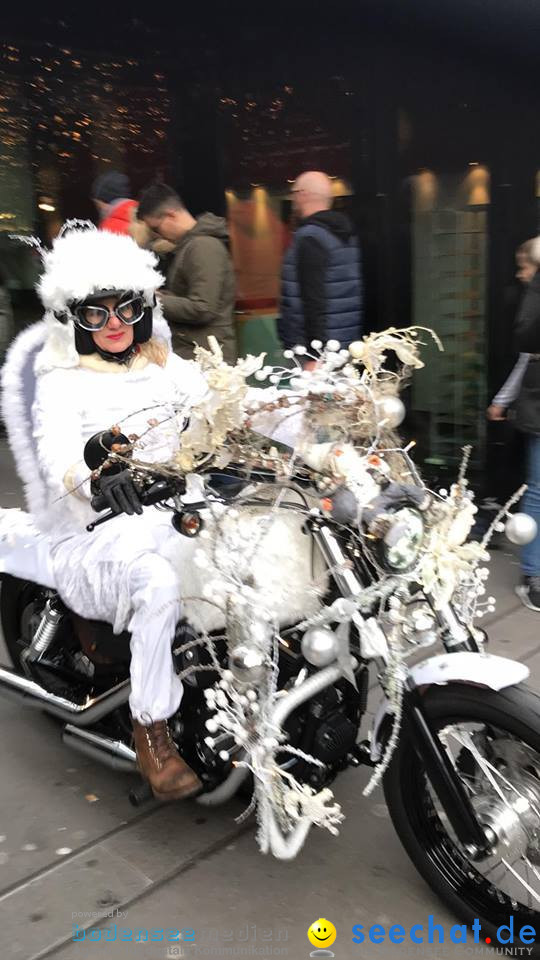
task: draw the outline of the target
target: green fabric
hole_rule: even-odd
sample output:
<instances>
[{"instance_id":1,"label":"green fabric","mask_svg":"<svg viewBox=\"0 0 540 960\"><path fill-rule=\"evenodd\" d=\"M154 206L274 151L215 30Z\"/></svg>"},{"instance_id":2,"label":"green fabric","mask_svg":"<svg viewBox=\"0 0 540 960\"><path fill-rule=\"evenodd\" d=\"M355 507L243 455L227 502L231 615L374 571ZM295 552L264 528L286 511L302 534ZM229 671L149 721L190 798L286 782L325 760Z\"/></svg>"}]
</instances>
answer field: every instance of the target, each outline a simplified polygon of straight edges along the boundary
<instances>
[{"instance_id":1,"label":"green fabric","mask_svg":"<svg viewBox=\"0 0 540 960\"><path fill-rule=\"evenodd\" d=\"M248 354L257 355L262 352L266 352L266 360L268 364L284 363L283 350L277 334L276 315L263 315L244 320L240 318L238 325L239 354L244 357Z\"/></svg>"},{"instance_id":2,"label":"green fabric","mask_svg":"<svg viewBox=\"0 0 540 960\"><path fill-rule=\"evenodd\" d=\"M223 220L207 213L197 220L196 226L185 235L179 243L167 277L167 288L160 294L165 317L171 326L174 351L188 360L193 358L193 344L208 347L207 339L209 335L215 336L222 348L225 360L234 363L237 355L236 333L234 324L235 280L232 262L225 244L226 232Z\"/></svg>"},{"instance_id":3,"label":"green fabric","mask_svg":"<svg viewBox=\"0 0 540 960\"><path fill-rule=\"evenodd\" d=\"M283 347L278 337L277 330L277 315L261 315L244 320L240 319L238 325L239 356L245 356L249 354L257 356L261 353L266 353L265 365L277 365L283 367L289 367L293 361L285 359L283 355ZM250 377L250 383L255 386L263 386L268 385L268 381L261 383Z\"/></svg>"}]
</instances>

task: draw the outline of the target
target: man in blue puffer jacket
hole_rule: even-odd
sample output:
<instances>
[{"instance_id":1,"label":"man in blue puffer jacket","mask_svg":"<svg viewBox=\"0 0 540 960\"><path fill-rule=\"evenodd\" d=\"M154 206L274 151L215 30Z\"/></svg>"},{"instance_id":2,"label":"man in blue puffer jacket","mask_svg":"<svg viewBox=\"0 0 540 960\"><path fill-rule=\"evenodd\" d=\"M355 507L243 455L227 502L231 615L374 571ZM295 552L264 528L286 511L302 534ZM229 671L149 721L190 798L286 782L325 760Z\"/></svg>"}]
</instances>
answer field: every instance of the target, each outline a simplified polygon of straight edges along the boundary
<instances>
[{"instance_id":1,"label":"man in blue puffer jacket","mask_svg":"<svg viewBox=\"0 0 540 960\"><path fill-rule=\"evenodd\" d=\"M283 262L282 277L281 316L278 322L279 335L284 346L289 347L299 344L309 347L313 340L325 342L330 339L338 340L343 348L361 336L363 324L362 310L363 306L361 256L358 241L351 223L345 214L332 210L332 182L324 173L313 171L302 174L295 182L291 192L294 212L299 219L298 227Z\"/></svg>"}]
</instances>

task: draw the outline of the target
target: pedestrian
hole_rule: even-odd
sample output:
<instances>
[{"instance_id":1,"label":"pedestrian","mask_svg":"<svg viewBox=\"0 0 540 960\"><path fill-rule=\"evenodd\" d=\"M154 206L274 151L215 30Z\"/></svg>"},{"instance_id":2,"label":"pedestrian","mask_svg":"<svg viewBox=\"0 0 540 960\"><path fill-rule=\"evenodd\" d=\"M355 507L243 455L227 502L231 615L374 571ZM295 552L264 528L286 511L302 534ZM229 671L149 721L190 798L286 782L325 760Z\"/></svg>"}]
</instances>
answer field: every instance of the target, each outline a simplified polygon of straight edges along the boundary
<instances>
[{"instance_id":1,"label":"pedestrian","mask_svg":"<svg viewBox=\"0 0 540 960\"><path fill-rule=\"evenodd\" d=\"M516 275L526 288L518 313L516 324L516 345L521 352L518 360L508 379L493 400L487 412L488 418L492 420L505 419L507 409L511 404L516 403L516 427L526 435L526 475L528 487L522 503L522 510L534 518L538 526L538 533L534 540L522 548L521 555L522 581L516 588L517 595L527 607L540 612L540 272L540 236L520 245L516 253L517 271Z\"/></svg>"},{"instance_id":2,"label":"pedestrian","mask_svg":"<svg viewBox=\"0 0 540 960\"><path fill-rule=\"evenodd\" d=\"M227 362L234 363L237 357L236 331L234 322L235 280L232 262L228 248L228 232L225 220L208 212L194 218L173 189L164 184L154 184L146 189L141 196L138 209L138 218L143 221L155 236L173 243L176 247L167 274L166 288L158 293L165 318L172 326L174 351L186 359L192 359L195 345L206 346L209 334L215 336Z\"/></svg>"},{"instance_id":3,"label":"pedestrian","mask_svg":"<svg viewBox=\"0 0 540 960\"><path fill-rule=\"evenodd\" d=\"M126 174L115 170L110 170L97 177L93 184L92 191L92 198L100 216L99 228L115 233L133 235L133 225L136 221L137 202L130 198L131 189L129 179Z\"/></svg>"},{"instance_id":4,"label":"pedestrian","mask_svg":"<svg viewBox=\"0 0 540 960\"><path fill-rule=\"evenodd\" d=\"M312 171L299 175L291 191L293 210L299 221L293 240L284 258L282 272L281 314L278 324L279 337L286 348L301 345L309 349L312 341L337 340L343 348L360 337L363 329L363 301L361 255L357 236L349 219L344 213L331 209L333 199L332 182L323 172ZM309 360L305 365L309 368L314 362Z\"/></svg>"}]
</instances>

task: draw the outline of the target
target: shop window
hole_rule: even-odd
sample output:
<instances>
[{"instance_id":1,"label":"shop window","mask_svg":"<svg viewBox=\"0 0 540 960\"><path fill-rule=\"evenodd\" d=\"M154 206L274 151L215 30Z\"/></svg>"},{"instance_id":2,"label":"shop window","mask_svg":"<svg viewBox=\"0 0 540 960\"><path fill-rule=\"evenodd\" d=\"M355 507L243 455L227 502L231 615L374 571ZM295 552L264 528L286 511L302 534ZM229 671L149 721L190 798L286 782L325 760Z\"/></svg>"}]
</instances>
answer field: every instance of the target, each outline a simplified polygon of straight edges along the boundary
<instances>
[{"instance_id":1,"label":"shop window","mask_svg":"<svg viewBox=\"0 0 540 960\"><path fill-rule=\"evenodd\" d=\"M415 323L434 330L442 342L444 351L440 352L431 343L422 351L426 366L415 376L412 389L412 408L419 422L426 462L439 467L451 466L460 459L462 445L471 443L473 447L473 462L482 463L485 448L486 365L487 210L489 203L489 171L474 162L463 176L443 175L424 170L414 178L412 228L413 276L413 314Z\"/></svg>"}]
</instances>

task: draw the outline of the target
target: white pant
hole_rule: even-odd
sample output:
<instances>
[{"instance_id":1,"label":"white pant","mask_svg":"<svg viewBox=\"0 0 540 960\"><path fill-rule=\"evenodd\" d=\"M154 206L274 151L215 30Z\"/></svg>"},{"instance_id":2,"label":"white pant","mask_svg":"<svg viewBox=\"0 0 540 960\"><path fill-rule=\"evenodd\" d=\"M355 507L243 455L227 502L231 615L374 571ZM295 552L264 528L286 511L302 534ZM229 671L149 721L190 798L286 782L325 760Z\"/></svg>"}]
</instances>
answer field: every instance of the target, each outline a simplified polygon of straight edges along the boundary
<instances>
[{"instance_id":1,"label":"white pant","mask_svg":"<svg viewBox=\"0 0 540 960\"><path fill-rule=\"evenodd\" d=\"M54 572L59 593L66 604L81 616L111 622L116 633L128 628L131 633L131 693L129 702L132 715L145 724L170 717L179 708L183 687L174 670L171 649L176 627L181 614L180 583L178 570L160 554L164 543L169 537L179 537L170 524L170 517L148 509L142 517L121 516L104 525L93 534L78 534L55 545L52 551Z\"/></svg>"},{"instance_id":2,"label":"white pant","mask_svg":"<svg viewBox=\"0 0 540 960\"><path fill-rule=\"evenodd\" d=\"M128 628L132 633L131 692L130 707L135 718L144 721L165 719L178 710L183 687L173 670L171 647L176 626L182 611L196 629L209 631L225 627L225 614L223 608L201 600L204 583L210 582L217 573L211 562L214 550L212 539L201 540L182 537L172 528L169 513L147 508L141 516L120 516L99 527L91 535L85 532L65 537L51 546L52 568L57 589L68 606L81 616L111 622L116 633ZM239 521L231 520L231 532L237 531L237 522L243 527L245 541L256 549L239 555L237 541L227 539L226 524L221 524L220 543L221 563L246 579L255 579L259 586L261 603L275 610L275 619L282 624L290 624L314 614L320 605L315 583L323 596L326 589L325 567L319 554L315 555L315 573L312 569L312 552L309 539L302 532L303 517L278 511L267 528L264 509L251 515L248 509ZM201 572L193 561L195 550L206 552L210 565ZM211 529L210 518L206 517L207 531ZM261 540L260 521L265 532Z\"/></svg>"}]
</instances>

